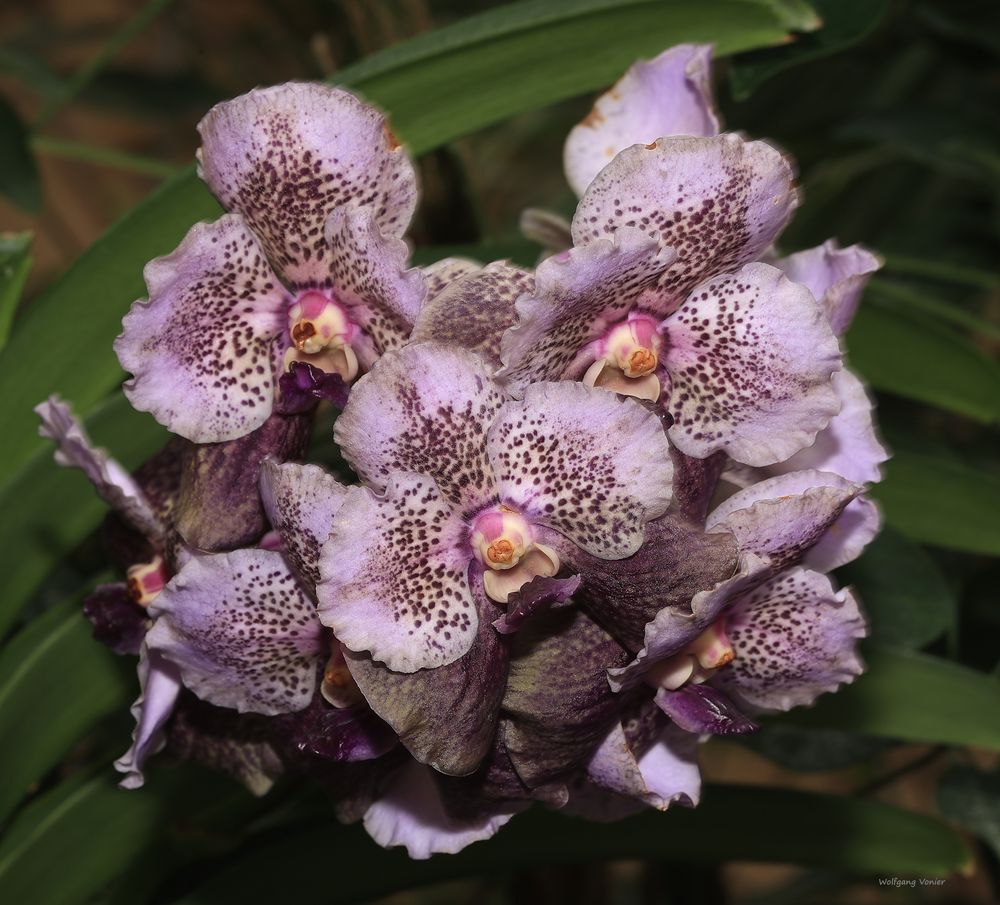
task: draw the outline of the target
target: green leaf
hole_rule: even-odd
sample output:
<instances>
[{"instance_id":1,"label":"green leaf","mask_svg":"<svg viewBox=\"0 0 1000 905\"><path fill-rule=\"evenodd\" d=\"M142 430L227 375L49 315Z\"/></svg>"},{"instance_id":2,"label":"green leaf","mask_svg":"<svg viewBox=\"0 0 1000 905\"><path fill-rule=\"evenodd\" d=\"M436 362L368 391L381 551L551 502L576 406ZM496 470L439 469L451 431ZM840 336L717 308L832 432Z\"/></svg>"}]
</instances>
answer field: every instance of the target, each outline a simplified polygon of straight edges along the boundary
<instances>
[{"instance_id":1,"label":"green leaf","mask_svg":"<svg viewBox=\"0 0 1000 905\"><path fill-rule=\"evenodd\" d=\"M84 475L78 470L57 466L53 460L54 446L48 442L42 454L33 458L13 490L4 499L5 518L0 519L0 568L4 577L4 592L0 597L0 634L6 631L16 618L21 608L56 562L74 548L98 525L108 510ZM123 396L117 395L98 408L87 424L97 444L113 444L113 455L127 467L135 467L165 443L168 434L150 416L134 411Z\"/></svg>"},{"instance_id":2,"label":"green leaf","mask_svg":"<svg viewBox=\"0 0 1000 905\"><path fill-rule=\"evenodd\" d=\"M995 676L980 673L936 657L872 645L866 648L867 671L851 685L841 688L837 693L822 696L815 707L793 711L779 719L781 723L842 729L886 738L1000 749L1000 682Z\"/></svg>"},{"instance_id":3,"label":"green leaf","mask_svg":"<svg viewBox=\"0 0 1000 905\"><path fill-rule=\"evenodd\" d=\"M5 778L0 787L0 823L33 783L45 775L98 719L119 710L124 711L137 692L133 660L120 659L92 638L90 625L81 612L78 600L56 607L31 623L0 651L0 738L17 741L0 747L0 774Z\"/></svg>"},{"instance_id":4,"label":"green leaf","mask_svg":"<svg viewBox=\"0 0 1000 905\"><path fill-rule=\"evenodd\" d=\"M950 302L941 300L905 285L876 277L868 285L866 298L889 312L900 312L903 317L910 311L922 311L937 319L953 323L960 327L994 339L1000 338L1000 326L984 320L964 308ZM956 268L929 262L906 261L903 265L908 273L947 279L951 278L979 288L996 289L1000 284L995 278L987 282L994 275L967 268ZM896 269L890 262L886 269Z\"/></svg>"},{"instance_id":5,"label":"green leaf","mask_svg":"<svg viewBox=\"0 0 1000 905\"><path fill-rule=\"evenodd\" d=\"M883 482L872 487L871 492L883 507L887 521L911 540L956 550L1000 556L1000 479L966 465L923 454L900 450L886 465L887 477Z\"/></svg>"},{"instance_id":6,"label":"green leaf","mask_svg":"<svg viewBox=\"0 0 1000 905\"><path fill-rule=\"evenodd\" d=\"M873 387L877 389L946 409L986 423L995 423L1000 417L1000 366L962 335L932 316L896 305L890 307L879 303L877 295L861 306L847 335L847 348L850 361Z\"/></svg>"},{"instance_id":7,"label":"green leaf","mask_svg":"<svg viewBox=\"0 0 1000 905\"><path fill-rule=\"evenodd\" d=\"M740 744L786 768L797 771L823 771L839 769L870 761L891 745L889 741L843 730L824 728L808 728L773 722L761 725L758 731L734 738Z\"/></svg>"},{"instance_id":8,"label":"green leaf","mask_svg":"<svg viewBox=\"0 0 1000 905\"><path fill-rule=\"evenodd\" d=\"M32 262L29 253L32 240L32 233L0 233L0 351L6 343Z\"/></svg>"},{"instance_id":9,"label":"green leaf","mask_svg":"<svg viewBox=\"0 0 1000 905\"><path fill-rule=\"evenodd\" d=\"M723 53L778 42L786 35L784 21L802 5L774 0L686 0L665 4L652 0L559 1L511 4L394 47L342 73L340 79L390 110L394 127L417 155L500 119L611 82L636 58L681 41L713 40ZM131 302L144 293L140 270L148 259L170 252L195 220L215 218L220 209L190 168L168 182L113 227L28 308L9 341L0 370L0 417L6 442L0 456L0 505L8 512L29 489L26 484L52 475L43 463L51 452L37 437L33 405L56 390L68 395L79 413L87 417L123 378L110 345ZM71 513L72 531L63 521L70 506L62 504L34 516L34 542L53 530L61 540L50 552L57 558L87 519ZM15 612L24 596L3 599L2 610ZM15 560L0 542L1 567ZM114 435L114 454L124 457L117 445L129 437ZM23 570L39 578L37 560ZM41 354L38 337L46 338Z\"/></svg>"},{"instance_id":10,"label":"green leaf","mask_svg":"<svg viewBox=\"0 0 1000 905\"><path fill-rule=\"evenodd\" d=\"M938 805L943 815L957 822L970 831L981 837L1000 858L1000 772L987 773L969 766L957 765L948 770L940 780L937 793Z\"/></svg>"},{"instance_id":11,"label":"green leaf","mask_svg":"<svg viewBox=\"0 0 1000 905\"><path fill-rule=\"evenodd\" d=\"M0 193L24 211L34 214L41 208L42 196L38 173L30 147L28 130L15 109L0 96Z\"/></svg>"},{"instance_id":12,"label":"green leaf","mask_svg":"<svg viewBox=\"0 0 1000 905\"><path fill-rule=\"evenodd\" d=\"M116 786L117 776L109 765L93 779L79 778L60 784L28 805L7 829L0 844L0 901L7 903L30 903L34 905L81 905L123 873L142 855L157 855L164 860L178 855L167 843L177 824L183 821L185 843L192 846L200 833L233 832L232 819L237 818L236 830L260 804L237 785L196 767L155 773L155 787L129 793ZM211 842L216 851L221 840Z\"/></svg>"},{"instance_id":13,"label":"green leaf","mask_svg":"<svg viewBox=\"0 0 1000 905\"><path fill-rule=\"evenodd\" d=\"M922 548L891 528L885 528L867 548L859 559L840 570L841 581L856 588L869 621L872 640L891 646L919 649L941 636L954 622L957 610L957 601L939 566Z\"/></svg>"},{"instance_id":14,"label":"green leaf","mask_svg":"<svg viewBox=\"0 0 1000 905\"><path fill-rule=\"evenodd\" d=\"M967 864L970 856L959 836L935 820L876 802L773 788L709 785L697 809L676 808L664 814L652 810L613 824L593 823L538 809L517 817L492 840L472 845L456 856L439 856L423 862L409 860L400 850L382 851L357 828L340 830L317 828L253 848L198 889L176 901L173 905L242 905L248 901L302 901L336 905L369 900L413 887L471 876L508 873L516 869L621 859L679 860L715 863L732 860L789 863L861 873L945 875ZM350 870L338 870L331 883L330 852Z\"/></svg>"},{"instance_id":15,"label":"green leaf","mask_svg":"<svg viewBox=\"0 0 1000 905\"><path fill-rule=\"evenodd\" d=\"M815 60L848 48L864 39L873 31L885 16L889 7L887 0L813 0L818 16L814 24L820 27L809 35L801 36L786 46L771 50L750 52L737 58L730 69L730 81L733 95L736 100L745 100L762 84L776 74L795 65Z\"/></svg>"}]
</instances>

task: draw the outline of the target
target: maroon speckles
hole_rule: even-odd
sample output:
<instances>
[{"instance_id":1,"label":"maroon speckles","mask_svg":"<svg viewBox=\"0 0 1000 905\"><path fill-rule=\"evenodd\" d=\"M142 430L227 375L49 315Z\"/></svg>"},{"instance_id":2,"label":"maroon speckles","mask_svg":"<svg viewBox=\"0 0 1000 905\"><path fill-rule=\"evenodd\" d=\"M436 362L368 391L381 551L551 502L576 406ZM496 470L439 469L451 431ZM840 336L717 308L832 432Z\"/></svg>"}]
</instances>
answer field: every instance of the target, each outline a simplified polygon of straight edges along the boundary
<instances>
[{"instance_id":1,"label":"maroon speckles","mask_svg":"<svg viewBox=\"0 0 1000 905\"><path fill-rule=\"evenodd\" d=\"M214 223L195 226L173 255L150 262L145 271L149 292L149 303L137 303L123 321L124 331L115 346L123 367L136 376L125 390L136 407L150 412L176 432L198 442L232 439L253 430L269 416L274 400L273 342L281 331L287 301L255 239L239 215L226 215Z\"/></svg>"},{"instance_id":2,"label":"maroon speckles","mask_svg":"<svg viewBox=\"0 0 1000 905\"><path fill-rule=\"evenodd\" d=\"M317 589L320 618L350 650L370 650L374 659L402 672L449 664L467 651L475 636L478 620L466 572L473 557L462 521L429 478L414 474L395 474L382 500L360 490L348 497L336 520L331 536L323 550L320 567L323 578Z\"/></svg>"},{"instance_id":3,"label":"maroon speckles","mask_svg":"<svg viewBox=\"0 0 1000 905\"><path fill-rule=\"evenodd\" d=\"M819 693L832 690L860 673L861 665L855 649L856 641L866 634L865 624L849 591L835 592L828 577L818 573L796 569L780 575L740 600L730 616L727 630L736 655L732 663L719 672L717 681L757 706L783 710L793 706L811 703Z\"/></svg>"},{"instance_id":4,"label":"maroon speckles","mask_svg":"<svg viewBox=\"0 0 1000 905\"><path fill-rule=\"evenodd\" d=\"M241 550L231 553L195 559L188 563L158 598L152 611L158 619L146 639L150 647L158 649L181 668L184 683L202 698L220 706L267 714L289 712L306 707L314 692L322 645L321 630L309 601L277 552L258 550Z\"/></svg>"},{"instance_id":5,"label":"maroon speckles","mask_svg":"<svg viewBox=\"0 0 1000 905\"><path fill-rule=\"evenodd\" d=\"M626 149L594 180L583 197L573 222L574 241L581 243L605 236L623 226L636 227L677 251L678 258L660 280L661 293L675 307L693 287L707 277L758 258L787 221L797 201L789 165L779 152L762 142L749 142L738 136L729 134L705 138L666 138L649 146Z\"/></svg>"},{"instance_id":6,"label":"maroon speckles","mask_svg":"<svg viewBox=\"0 0 1000 905\"><path fill-rule=\"evenodd\" d=\"M415 175L404 150L390 137L382 115L344 91L317 84L289 84L253 92L214 108L199 126L204 142L201 154L202 175L227 209L241 211L260 238L275 269L292 284L325 278L331 255L323 234L326 219L337 206L348 205L370 207L386 234L400 236L408 225L416 199Z\"/></svg>"},{"instance_id":7,"label":"maroon speckles","mask_svg":"<svg viewBox=\"0 0 1000 905\"><path fill-rule=\"evenodd\" d=\"M642 541L646 520L663 512L670 498L672 472L666 439L656 417L635 402L571 382L530 386L523 403L508 403L489 434L490 460L500 485L502 498L535 521L558 530L588 552L613 560L634 553Z\"/></svg>"}]
</instances>

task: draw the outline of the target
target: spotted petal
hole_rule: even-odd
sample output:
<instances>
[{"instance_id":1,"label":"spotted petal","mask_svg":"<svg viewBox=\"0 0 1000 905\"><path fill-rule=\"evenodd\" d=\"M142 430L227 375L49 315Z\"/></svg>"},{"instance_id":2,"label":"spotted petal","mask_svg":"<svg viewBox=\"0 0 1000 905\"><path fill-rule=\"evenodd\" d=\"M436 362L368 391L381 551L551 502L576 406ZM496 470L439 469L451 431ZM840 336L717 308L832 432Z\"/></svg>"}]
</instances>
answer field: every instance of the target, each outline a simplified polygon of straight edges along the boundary
<instances>
[{"instance_id":1,"label":"spotted petal","mask_svg":"<svg viewBox=\"0 0 1000 905\"><path fill-rule=\"evenodd\" d=\"M387 126L384 116L346 91L320 84L290 83L254 91L215 106L198 125L203 144L199 152L200 174L228 211L239 211L259 238L275 268L289 283L321 283L328 275L330 249L323 239L323 225L333 208L347 204L363 204L373 209L379 226L387 235L402 236L415 209L417 186L412 163Z\"/></svg>"},{"instance_id":2,"label":"spotted petal","mask_svg":"<svg viewBox=\"0 0 1000 905\"><path fill-rule=\"evenodd\" d=\"M197 443L219 442L243 436L263 424L271 412L274 400L273 341L285 325L285 292L267 263L256 239L239 215L227 215L212 223L195 224L173 254L151 261L143 271L150 298L136 302L123 320L123 333L115 340L115 350L123 369L135 375L123 386L131 404L141 411L148 411L169 430Z\"/></svg>"},{"instance_id":3,"label":"spotted petal","mask_svg":"<svg viewBox=\"0 0 1000 905\"><path fill-rule=\"evenodd\" d=\"M384 847L403 846L412 859L425 859L436 853L457 853L470 844L492 837L513 816L513 810L498 805L495 813L468 819L457 819L446 810L433 772L425 766L411 762L400 769L394 776L384 794L368 808L364 816L365 829L374 840Z\"/></svg>"},{"instance_id":4,"label":"spotted petal","mask_svg":"<svg viewBox=\"0 0 1000 905\"><path fill-rule=\"evenodd\" d=\"M518 321L515 303L520 296L533 290L534 278L531 273L504 261L498 261L456 279L441 289L422 309L414 327L411 339L415 342L434 341L467 349L480 355L494 371L501 367L500 351L502 335Z\"/></svg>"},{"instance_id":5,"label":"spotted petal","mask_svg":"<svg viewBox=\"0 0 1000 905\"><path fill-rule=\"evenodd\" d=\"M348 496L348 488L318 466L289 463L280 464L271 458L262 464L260 480L262 500L271 524L279 533L283 542L285 555L294 570L310 590L314 590L320 579L319 561L321 549L331 531L334 519Z\"/></svg>"},{"instance_id":6,"label":"spotted petal","mask_svg":"<svg viewBox=\"0 0 1000 905\"><path fill-rule=\"evenodd\" d=\"M342 207L332 212L325 225L325 234L330 247L330 272L336 298L347 306L352 321L363 329L367 343L358 344L358 359L368 369L376 356L401 345L409 335L427 291L420 268L407 269L409 248L399 236L382 233L372 209L365 207Z\"/></svg>"},{"instance_id":7,"label":"spotted petal","mask_svg":"<svg viewBox=\"0 0 1000 905\"><path fill-rule=\"evenodd\" d=\"M125 775L119 785L125 789L138 789L144 784L144 768L147 760L163 748L166 741L165 727L174 710L182 686L179 668L156 650L148 650L144 644L140 652L138 671L140 694L130 710L136 723L129 750L114 762L115 769Z\"/></svg>"},{"instance_id":8,"label":"spotted petal","mask_svg":"<svg viewBox=\"0 0 1000 905\"><path fill-rule=\"evenodd\" d=\"M475 641L479 619L467 575L472 553L466 541L467 527L430 478L401 471L390 476L385 495L380 499L367 490L353 489L344 502L320 558L321 581L317 587L320 618L346 647L355 652L365 651L394 671L409 673L452 663L467 653Z\"/></svg>"},{"instance_id":9,"label":"spotted petal","mask_svg":"<svg viewBox=\"0 0 1000 905\"><path fill-rule=\"evenodd\" d=\"M349 403L335 424L334 437L346 459L369 486L381 492L393 471L412 471L432 477L447 500L466 508L479 508L495 498L495 487L486 456L485 436L505 398L489 378L484 362L471 352L435 343L422 343L408 346L381 359L372 370L354 386Z\"/></svg>"},{"instance_id":10,"label":"spotted petal","mask_svg":"<svg viewBox=\"0 0 1000 905\"><path fill-rule=\"evenodd\" d=\"M348 667L373 710L393 728L402 743L417 760L449 775L467 775L476 770L493 745L501 700L506 682L508 663L507 645L490 624L498 610L482 593L481 575L474 575L473 585L478 615L476 636L468 652L451 664L409 673L395 672L373 661L369 655L346 652Z\"/></svg>"},{"instance_id":11,"label":"spotted petal","mask_svg":"<svg viewBox=\"0 0 1000 905\"><path fill-rule=\"evenodd\" d=\"M157 621L147 636L148 646L179 666L184 685L203 699L218 706L270 715L303 709L312 699L324 644L311 603L300 588L278 552L259 550L239 550L229 553L191 559L169 583L150 609Z\"/></svg>"},{"instance_id":12,"label":"spotted petal","mask_svg":"<svg viewBox=\"0 0 1000 905\"><path fill-rule=\"evenodd\" d=\"M865 621L849 588L835 592L829 578L818 573L798 568L783 573L739 600L729 614L726 630L735 654L735 660L717 674L712 682L753 707L768 710L785 710L811 704L822 693L836 690L841 684L852 681L864 668L856 649L858 640L867 634Z\"/></svg>"},{"instance_id":13,"label":"spotted petal","mask_svg":"<svg viewBox=\"0 0 1000 905\"><path fill-rule=\"evenodd\" d=\"M57 396L53 396L34 408L41 421L39 435L53 441L57 447L54 460L62 466L80 468L93 485L101 499L122 516L132 527L146 538L153 539L162 537L164 526L136 479L104 450L94 446L82 425L74 416L69 406Z\"/></svg>"},{"instance_id":14,"label":"spotted petal","mask_svg":"<svg viewBox=\"0 0 1000 905\"><path fill-rule=\"evenodd\" d=\"M466 276L480 271L483 265L471 259L456 257L448 257L435 262L422 268L423 275L426 288L426 303L433 301L437 295L448 287L454 282Z\"/></svg>"},{"instance_id":15,"label":"spotted petal","mask_svg":"<svg viewBox=\"0 0 1000 905\"><path fill-rule=\"evenodd\" d=\"M499 375L515 395L520 395L529 382L580 377L595 358L588 345L634 310L660 314L655 286L660 276L675 257L672 250L659 248L654 240L635 229L626 228L617 231L611 238L603 237L546 259L536 269L534 293L524 297L516 304L520 322L503 336L500 355L506 367Z\"/></svg>"},{"instance_id":16,"label":"spotted petal","mask_svg":"<svg viewBox=\"0 0 1000 905\"><path fill-rule=\"evenodd\" d=\"M792 281L805 285L822 304L836 334L841 335L846 331L855 313L863 290L870 276L881 267L882 260L859 244L840 249L835 240L828 240L823 245L794 254L774 262Z\"/></svg>"},{"instance_id":17,"label":"spotted petal","mask_svg":"<svg viewBox=\"0 0 1000 905\"><path fill-rule=\"evenodd\" d=\"M857 497L862 488L830 472L803 471L778 476L752 485L731 496L709 514L706 525L708 531L727 530L734 534L741 549L766 557L775 571L804 561L811 567L824 570L835 568L855 559L878 531L880 520L877 508L870 501Z\"/></svg>"},{"instance_id":18,"label":"spotted petal","mask_svg":"<svg viewBox=\"0 0 1000 905\"><path fill-rule=\"evenodd\" d=\"M767 465L783 460L809 444L840 407L830 376L840 368L840 349L823 312L807 290L784 277L777 269L758 262L703 283L661 327L666 340L665 366L670 375L672 388L666 407L674 421L668 432L673 443L685 454L703 458L720 449L737 461L753 465Z\"/></svg>"},{"instance_id":19,"label":"spotted petal","mask_svg":"<svg viewBox=\"0 0 1000 905\"><path fill-rule=\"evenodd\" d=\"M798 201L791 167L781 153L764 142L750 142L735 133L705 138L661 138L649 146L635 145L623 151L589 184L573 219L573 240L579 245L610 234L622 226L636 227L676 250L678 260L660 277L662 305L675 308L695 285L715 274L729 271L759 258L787 222Z\"/></svg>"},{"instance_id":20,"label":"spotted petal","mask_svg":"<svg viewBox=\"0 0 1000 905\"><path fill-rule=\"evenodd\" d=\"M787 459L763 470L765 477L810 469L832 472L857 483L877 482L882 478L880 466L890 455L878 438L873 423L873 404L863 384L851 371L843 369L833 374L833 387L841 403L841 409L817 435L813 443Z\"/></svg>"},{"instance_id":21,"label":"spotted petal","mask_svg":"<svg viewBox=\"0 0 1000 905\"><path fill-rule=\"evenodd\" d=\"M710 83L711 45L682 44L668 49L655 58L636 62L612 88L599 97L589 115L569 133L564 149L564 167L569 184L578 195L582 195L589 184L618 152L636 143L646 144L665 136L711 136L719 132L719 121L714 109Z\"/></svg>"},{"instance_id":22,"label":"spotted petal","mask_svg":"<svg viewBox=\"0 0 1000 905\"><path fill-rule=\"evenodd\" d=\"M634 553L642 544L645 523L665 512L670 500L673 468L667 442L658 418L634 400L570 381L530 385L521 402L508 402L488 434L489 456L505 502L524 512L531 521L555 529L585 551L605 559L618 559Z\"/></svg>"}]
</instances>

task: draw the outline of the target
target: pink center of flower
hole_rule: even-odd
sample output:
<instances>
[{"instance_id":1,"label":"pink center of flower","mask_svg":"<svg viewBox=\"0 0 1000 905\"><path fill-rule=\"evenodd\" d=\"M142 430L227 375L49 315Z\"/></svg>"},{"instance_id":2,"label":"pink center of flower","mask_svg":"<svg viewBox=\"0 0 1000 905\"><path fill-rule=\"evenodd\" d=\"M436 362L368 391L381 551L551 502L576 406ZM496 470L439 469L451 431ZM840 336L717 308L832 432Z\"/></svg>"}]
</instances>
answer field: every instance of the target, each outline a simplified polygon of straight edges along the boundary
<instances>
[{"instance_id":1,"label":"pink center of flower","mask_svg":"<svg viewBox=\"0 0 1000 905\"><path fill-rule=\"evenodd\" d=\"M631 314L628 319L615 325L592 345L595 356L595 360L583 377L583 382L588 386L605 388L620 394L655 401L659 398L661 391L660 380L656 373L663 344L655 319L647 315Z\"/></svg>"},{"instance_id":2,"label":"pink center of flower","mask_svg":"<svg viewBox=\"0 0 1000 905\"><path fill-rule=\"evenodd\" d=\"M326 372L339 374L347 382L358 374L358 361L351 344L358 332L343 306L332 300L326 292L310 288L299 295L289 310L289 333L292 345L286 352L284 362L286 369L295 361L306 362Z\"/></svg>"},{"instance_id":3,"label":"pink center of flower","mask_svg":"<svg viewBox=\"0 0 1000 905\"><path fill-rule=\"evenodd\" d=\"M141 606L146 607L156 598L163 589L169 578L165 563L161 556L155 555L150 562L134 565L128 568L126 575L128 592L133 601Z\"/></svg>"},{"instance_id":4,"label":"pink center of flower","mask_svg":"<svg viewBox=\"0 0 1000 905\"><path fill-rule=\"evenodd\" d=\"M551 576L556 574L560 566L558 554L546 545L535 542L531 524L519 513L504 504L477 515L470 532L470 541L475 558L485 567L483 578L485 593L494 601L505 603L511 594L538 575Z\"/></svg>"},{"instance_id":5,"label":"pink center of flower","mask_svg":"<svg viewBox=\"0 0 1000 905\"><path fill-rule=\"evenodd\" d=\"M720 617L706 630L680 652L656 665L646 676L646 680L649 684L671 690L676 690L687 684L701 684L711 677L716 671L732 662L736 658L732 646L725 632L725 617Z\"/></svg>"}]
</instances>

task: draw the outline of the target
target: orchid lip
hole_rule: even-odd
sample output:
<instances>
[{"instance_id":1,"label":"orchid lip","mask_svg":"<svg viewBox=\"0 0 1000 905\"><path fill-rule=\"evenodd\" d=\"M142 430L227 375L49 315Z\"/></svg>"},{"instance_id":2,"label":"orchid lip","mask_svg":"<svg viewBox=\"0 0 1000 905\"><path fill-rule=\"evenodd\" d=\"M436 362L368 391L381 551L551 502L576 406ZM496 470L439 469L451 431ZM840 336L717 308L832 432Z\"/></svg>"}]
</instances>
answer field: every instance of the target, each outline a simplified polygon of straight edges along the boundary
<instances>
[{"instance_id":1,"label":"orchid lip","mask_svg":"<svg viewBox=\"0 0 1000 905\"><path fill-rule=\"evenodd\" d=\"M646 675L647 684L674 691L688 684L701 684L708 680L720 669L734 661L735 654L725 631L725 617L721 617L682 650L659 663Z\"/></svg>"},{"instance_id":2,"label":"orchid lip","mask_svg":"<svg viewBox=\"0 0 1000 905\"><path fill-rule=\"evenodd\" d=\"M479 514L474 521L470 533L470 543L475 557L484 567L483 584L487 597L499 603L506 603L510 596L538 575L550 577L556 574L560 567L559 555L552 548L536 542L530 523L519 513L507 506L501 505Z\"/></svg>"},{"instance_id":3,"label":"orchid lip","mask_svg":"<svg viewBox=\"0 0 1000 905\"><path fill-rule=\"evenodd\" d=\"M662 389L659 374L663 340L659 333L656 320L648 315L632 313L626 320L613 325L592 347L596 357L581 379L586 386L604 388L621 394L651 401L659 400Z\"/></svg>"},{"instance_id":4,"label":"orchid lip","mask_svg":"<svg viewBox=\"0 0 1000 905\"><path fill-rule=\"evenodd\" d=\"M126 575L128 592L133 601L141 606L146 607L156 598L166 585L169 577L164 559L156 554L150 562L137 564L128 568Z\"/></svg>"},{"instance_id":5,"label":"orchid lip","mask_svg":"<svg viewBox=\"0 0 1000 905\"><path fill-rule=\"evenodd\" d=\"M286 372L295 361L308 363L327 373L337 373L346 381L354 380L359 371L359 363L351 343L359 330L349 317L344 307L332 299L327 292L316 289L307 289L298 296L288 311L290 344L284 355L283 365Z\"/></svg>"}]
</instances>

